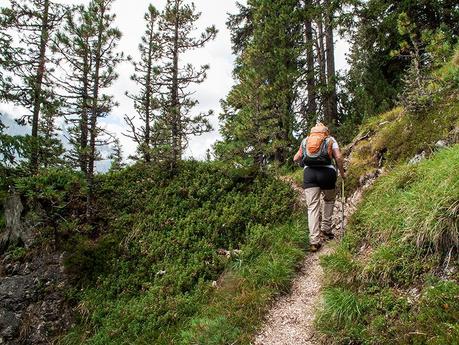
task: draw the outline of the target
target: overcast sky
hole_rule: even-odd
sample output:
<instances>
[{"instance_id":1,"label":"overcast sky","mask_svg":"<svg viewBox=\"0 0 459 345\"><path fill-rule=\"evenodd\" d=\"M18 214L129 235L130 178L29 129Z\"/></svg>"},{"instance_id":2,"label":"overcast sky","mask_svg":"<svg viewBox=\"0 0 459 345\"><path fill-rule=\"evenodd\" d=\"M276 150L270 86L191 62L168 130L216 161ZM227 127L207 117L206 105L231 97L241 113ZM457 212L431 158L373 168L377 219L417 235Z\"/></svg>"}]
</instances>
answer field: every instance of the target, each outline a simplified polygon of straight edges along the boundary
<instances>
[{"instance_id":1,"label":"overcast sky","mask_svg":"<svg viewBox=\"0 0 459 345\"><path fill-rule=\"evenodd\" d=\"M182 62L191 62L196 65L209 64L210 68L206 81L194 88L195 98L200 102L193 111L197 114L212 109L216 112L211 121L215 131L191 140L186 156L192 156L199 159L204 157L207 149L219 138L217 117L220 110L219 100L224 98L234 83L232 72L234 57L231 52L230 34L225 25L228 13L235 13L237 9L235 0L194 0L197 10L203 13L197 25L196 35L200 34L202 29L213 24L219 31L215 40L209 43L205 47L188 54ZM116 0L113 6L113 11L116 15L116 25L121 31L123 35L118 49L138 60L138 43L145 30L143 17L150 3L160 10L162 10L167 0ZM130 116L135 114L131 100L125 96L125 91L135 91L136 85L129 79L134 70L130 63L124 63L117 68L119 76L110 91L119 103L119 107L115 108L110 116L105 119L103 124L108 130L117 134L121 141L125 156L135 152L135 144L121 133L126 133L126 127L123 118L126 113ZM338 40L336 48L337 69L346 68L345 55L348 45L342 40ZM7 112L15 117L23 113L20 109L11 105L0 104L0 112ZM87 4L90 0L61 0L56 2L71 4ZM4 5L9 0L0 0L0 4ZM242 4L247 0L240 0Z\"/></svg>"}]
</instances>

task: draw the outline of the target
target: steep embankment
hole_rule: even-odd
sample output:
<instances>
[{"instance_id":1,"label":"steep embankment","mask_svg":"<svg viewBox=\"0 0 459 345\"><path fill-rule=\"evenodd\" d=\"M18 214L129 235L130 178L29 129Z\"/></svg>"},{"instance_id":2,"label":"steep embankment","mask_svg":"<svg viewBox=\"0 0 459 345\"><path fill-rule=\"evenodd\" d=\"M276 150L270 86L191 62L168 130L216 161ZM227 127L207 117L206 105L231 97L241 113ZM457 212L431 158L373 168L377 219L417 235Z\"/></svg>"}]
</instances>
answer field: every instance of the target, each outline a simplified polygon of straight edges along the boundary
<instances>
[{"instance_id":1,"label":"steep embankment","mask_svg":"<svg viewBox=\"0 0 459 345\"><path fill-rule=\"evenodd\" d=\"M459 340L459 264L458 259L459 237L458 229L459 213L459 145L443 150L430 159L415 165L403 165L378 180L350 221L344 239L335 253L322 259L326 275L325 306L318 318L319 329L328 336L327 343L333 344L352 343L376 344L456 344Z\"/></svg>"},{"instance_id":2,"label":"steep embankment","mask_svg":"<svg viewBox=\"0 0 459 345\"><path fill-rule=\"evenodd\" d=\"M348 224L345 236L334 253L323 258L322 263L325 273L324 305L317 318L317 328L324 336L324 342L328 344L459 344L459 147L459 96L457 90L457 77L459 73L459 59L437 72L436 84L443 86L429 108L423 112L411 113L399 108L375 118L363 125L360 135L349 147L349 168L348 191L352 192L369 178L380 176L375 185L365 194L362 202Z\"/></svg>"}]
</instances>

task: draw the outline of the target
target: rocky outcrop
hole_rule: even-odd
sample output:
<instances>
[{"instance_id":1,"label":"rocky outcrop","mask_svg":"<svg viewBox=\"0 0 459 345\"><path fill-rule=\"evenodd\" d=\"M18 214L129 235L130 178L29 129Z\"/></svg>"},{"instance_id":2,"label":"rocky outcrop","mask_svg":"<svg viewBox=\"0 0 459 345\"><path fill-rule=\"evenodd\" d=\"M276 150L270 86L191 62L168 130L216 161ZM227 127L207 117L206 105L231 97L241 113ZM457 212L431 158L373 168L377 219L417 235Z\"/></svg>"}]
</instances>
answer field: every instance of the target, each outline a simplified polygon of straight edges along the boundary
<instances>
[{"instance_id":1,"label":"rocky outcrop","mask_svg":"<svg viewBox=\"0 0 459 345\"><path fill-rule=\"evenodd\" d=\"M7 248L8 244L20 241L27 247L31 245L32 241L32 234L30 228L24 225L21 219L21 216L24 208L21 201L20 195L13 191L12 190L6 198L4 202L5 220L6 225L0 236L0 255Z\"/></svg>"},{"instance_id":2,"label":"rocky outcrop","mask_svg":"<svg viewBox=\"0 0 459 345\"><path fill-rule=\"evenodd\" d=\"M41 253L30 255L28 260L15 261L9 256L3 256L0 265L0 344L50 344L56 336L60 334L71 326L71 310L65 300L66 281L62 263L62 255L55 253Z\"/></svg>"}]
</instances>

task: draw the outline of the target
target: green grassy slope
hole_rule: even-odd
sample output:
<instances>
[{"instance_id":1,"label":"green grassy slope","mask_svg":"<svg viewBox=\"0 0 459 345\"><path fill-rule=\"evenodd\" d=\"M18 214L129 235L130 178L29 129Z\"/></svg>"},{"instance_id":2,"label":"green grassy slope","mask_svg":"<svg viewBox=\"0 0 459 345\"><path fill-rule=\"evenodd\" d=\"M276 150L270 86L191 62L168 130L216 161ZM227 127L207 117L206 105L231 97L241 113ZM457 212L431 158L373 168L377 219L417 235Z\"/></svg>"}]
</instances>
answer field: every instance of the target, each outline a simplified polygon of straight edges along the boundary
<instances>
[{"instance_id":1,"label":"green grassy slope","mask_svg":"<svg viewBox=\"0 0 459 345\"><path fill-rule=\"evenodd\" d=\"M98 181L97 204L100 208L97 215L97 234L68 237L67 242L68 254L67 269L75 275L75 289L69 292L69 297L75 304L80 317L77 324L60 342L64 344L202 344L249 343L253 331L260 321L270 299L276 294L286 290L307 245L307 230L304 217L298 217L293 212L294 193L288 185L272 177L260 176L254 180L220 167L218 163L184 162L177 176L169 176L159 169L138 165L119 172L100 176ZM219 254L219 249L242 251L229 257Z\"/></svg>"},{"instance_id":2,"label":"green grassy slope","mask_svg":"<svg viewBox=\"0 0 459 345\"><path fill-rule=\"evenodd\" d=\"M385 166L385 172L371 189L365 193L362 202L350 220L343 241L339 244L335 253L322 259L326 277L324 293L324 306L316 320L318 329L324 334L327 344L372 344L376 345L393 344L459 344L459 147L458 143L459 113L459 50L452 61L433 73L429 88L435 90L431 105L424 112L410 113L400 107L367 121L361 128L356 140L347 148L349 162L347 184L348 194L359 186L361 177ZM409 159L423 150L428 159L414 165L407 164ZM438 151L434 144L442 138L453 147Z\"/></svg>"},{"instance_id":3,"label":"green grassy slope","mask_svg":"<svg viewBox=\"0 0 459 345\"><path fill-rule=\"evenodd\" d=\"M362 204L352 218L343 241L339 244L336 253L323 258L322 263L326 272L325 305L317 320L318 328L327 336L330 344L459 344L459 263L458 259L459 239L459 144L450 149L445 149L417 165L402 165L386 176L381 177L372 190L367 193Z\"/></svg>"}]
</instances>

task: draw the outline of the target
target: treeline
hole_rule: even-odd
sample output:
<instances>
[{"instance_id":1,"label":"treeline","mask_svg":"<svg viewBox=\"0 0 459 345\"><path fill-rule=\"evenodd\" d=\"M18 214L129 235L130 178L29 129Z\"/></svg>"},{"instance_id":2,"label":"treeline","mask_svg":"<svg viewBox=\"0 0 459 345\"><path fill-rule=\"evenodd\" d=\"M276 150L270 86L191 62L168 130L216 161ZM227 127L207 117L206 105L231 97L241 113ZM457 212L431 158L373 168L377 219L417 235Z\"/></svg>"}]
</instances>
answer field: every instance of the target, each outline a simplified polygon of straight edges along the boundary
<instances>
[{"instance_id":1,"label":"treeline","mask_svg":"<svg viewBox=\"0 0 459 345\"><path fill-rule=\"evenodd\" d=\"M371 0L367 1L291 0L281 2L273 0L248 0L246 5L238 4L239 12L230 16L227 24L232 33L233 51L237 56L234 72L237 82L223 102L223 111L221 115L223 140L216 145L217 156L243 165L262 168L273 161L282 164L288 162L298 143L293 135L302 134L319 120L327 124L342 143L349 142L364 119L389 109L398 103L417 104L420 97L430 97L422 93L430 70L445 62L452 53L459 34L459 9L455 1L424 1L420 0L400 1ZM335 44L338 34L348 40L351 48L346 56L351 69L345 74L335 72Z\"/></svg>"},{"instance_id":2,"label":"treeline","mask_svg":"<svg viewBox=\"0 0 459 345\"><path fill-rule=\"evenodd\" d=\"M13 103L24 107L29 112L17 120L20 124L31 126L31 136L11 136L4 133L5 125L0 125L2 139L0 155L3 169L10 168L21 169L24 174L37 174L42 167L69 165L84 173L89 187L89 202L94 181L95 163L100 157L99 147L114 143L113 168L120 167L121 151L118 138L100 127L100 119L109 116L117 102L108 90L118 77L117 68L121 62L132 59L117 48L122 34L115 24L115 15L112 10L113 0L91 0L87 6L69 6L56 3L51 0L12 0L10 6L1 8L0 19L1 78L0 101ZM151 4L145 16L145 33L139 40L140 60L132 61L135 71L131 78L138 85L138 91L126 94L133 100L137 115L125 117L130 137L138 144L138 154L135 158L164 163L173 168L181 158L190 136L210 131L211 127L206 117L212 113L192 116L190 111L198 102L191 97L190 86L205 81L208 65L196 67L190 64L181 64L181 56L187 51L202 47L216 36L217 31L214 26L206 28L199 38L195 38L194 25L200 16L193 5L181 0L168 0L162 13ZM57 118L65 119L71 150L66 150L58 137Z\"/></svg>"}]
</instances>

